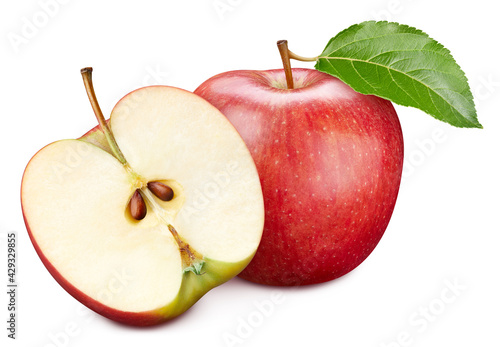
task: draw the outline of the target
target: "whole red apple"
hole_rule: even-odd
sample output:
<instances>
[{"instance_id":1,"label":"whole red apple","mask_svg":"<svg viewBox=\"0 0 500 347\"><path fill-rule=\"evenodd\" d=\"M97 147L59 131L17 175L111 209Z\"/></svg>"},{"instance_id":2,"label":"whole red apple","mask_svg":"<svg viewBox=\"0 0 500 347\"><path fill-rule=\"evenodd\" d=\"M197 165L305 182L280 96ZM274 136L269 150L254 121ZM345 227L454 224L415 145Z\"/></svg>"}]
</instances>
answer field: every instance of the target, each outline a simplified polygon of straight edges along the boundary
<instances>
[{"instance_id":1,"label":"whole red apple","mask_svg":"<svg viewBox=\"0 0 500 347\"><path fill-rule=\"evenodd\" d=\"M255 257L239 277L262 284L277 285L302 285L324 282L340 277L357 267L375 248L387 227L394 208L400 184L403 161L403 137L398 117L390 101L375 96L359 94L334 76L310 69L292 69L295 89L287 89L284 69L264 71L232 71L213 76L194 91L217 107L237 129L249 148L257 166L265 200L265 225L263 237Z\"/></svg>"}]
</instances>

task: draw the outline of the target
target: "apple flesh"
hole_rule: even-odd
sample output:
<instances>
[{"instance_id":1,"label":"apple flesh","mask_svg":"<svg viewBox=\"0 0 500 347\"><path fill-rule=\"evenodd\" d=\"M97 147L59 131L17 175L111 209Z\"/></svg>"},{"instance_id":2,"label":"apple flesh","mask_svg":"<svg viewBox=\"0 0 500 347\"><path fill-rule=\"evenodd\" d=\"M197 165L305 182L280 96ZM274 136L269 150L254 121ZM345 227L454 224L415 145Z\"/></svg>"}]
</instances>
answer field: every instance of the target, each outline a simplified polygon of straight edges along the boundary
<instances>
[{"instance_id":1,"label":"apple flesh","mask_svg":"<svg viewBox=\"0 0 500 347\"><path fill-rule=\"evenodd\" d=\"M23 176L21 195L24 218L33 245L48 270L64 289L88 307L108 318L123 323L140 326L158 324L179 315L190 307L209 290L237 275L251 260L260 241L264 220L262 192L254 162L237 131L217 109L198 96L178 88L156 86L139 89L125 96L114 108L108 124L126 163L119 161L104 138L103 132L96 128L78 140L61 140L44 147L30 161ZM140 192L147 209L145 219L135 220L127 207L136 189ZM162 201L147 187L150 182L161 182L173 190L174 194L170 201Z\"/></svg>"},{"instance_id":2,"label":"apple flesh","mask_svg":"<svg viewBox=\"0 0 500 347\"><path fill-rule=\"evenodd\" d=\"M217 107L234 125L248 146L257 166L264 195L265 223L263 238L254 259L239 276L258 283L273 285L301 285L325 282L344 275L359 265L374 249L386 229L395 205L401 178L403 159L403 138L397 114L389 101L373 96L359 94L333 76L312 69L293 69L294 89L287 89L284 70L254 71L231 71L214 76L199 86L195 92Z\"/></svg>"}]
</instances>

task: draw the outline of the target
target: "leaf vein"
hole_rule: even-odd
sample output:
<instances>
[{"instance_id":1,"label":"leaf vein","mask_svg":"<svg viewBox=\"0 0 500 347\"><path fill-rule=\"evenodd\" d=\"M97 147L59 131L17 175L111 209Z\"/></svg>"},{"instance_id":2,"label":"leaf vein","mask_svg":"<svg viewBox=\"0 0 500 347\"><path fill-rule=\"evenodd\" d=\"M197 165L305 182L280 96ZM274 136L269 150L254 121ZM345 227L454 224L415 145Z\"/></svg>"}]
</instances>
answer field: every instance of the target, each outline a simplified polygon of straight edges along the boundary
<instances>
[{"instance_id":1,"label":"leaf vein","mask_svg":"<svg viewBox=\"0 0 500 347\"><path fill-rule=\"evenodd\" d=\"M409 78L413 81L418 83L422 85L428 89L428 92L433 89L428 85L421 81L409 75L402 71L376 63L372 62L368 62L363 60L350 58L338 57L333 58L333 57L328 58L320 57L320 59L325 59L329 62L332 67L333 65L332 60L345 60L353 62L354 61L362 63L371 64L384 68L388 70L400 73ZM460 113L455 106L450 103L445 97L438 93L435 93L438 95L454 110ZM435 107L435 104L431 96L431 99ZM391 78L393 78L392 75L391 73ZM359 74L356 69L357 74ZM436 108L436 110L440 110Z\"/></svg>"},{"instance_id":2,"label":"leaf vein","mask_svg":"<svg viewBox=\"0 0 500 347\"><path fill-rule=\"evenodd\" d=\"M379 56L385 54L390 53L409 52L424 52L435 53L444 57L449 57L449 55L439 53L434 50L422 49L417 49L401 49L395 50L397 49L391 50L383 51L369 58L368 61L370 61ZM331 58L333 57L327 56L321 56L318 58ZM406 59L401 59L404 60L408 60L412 58L404 58Z\"/></svg>"}]
</instances>

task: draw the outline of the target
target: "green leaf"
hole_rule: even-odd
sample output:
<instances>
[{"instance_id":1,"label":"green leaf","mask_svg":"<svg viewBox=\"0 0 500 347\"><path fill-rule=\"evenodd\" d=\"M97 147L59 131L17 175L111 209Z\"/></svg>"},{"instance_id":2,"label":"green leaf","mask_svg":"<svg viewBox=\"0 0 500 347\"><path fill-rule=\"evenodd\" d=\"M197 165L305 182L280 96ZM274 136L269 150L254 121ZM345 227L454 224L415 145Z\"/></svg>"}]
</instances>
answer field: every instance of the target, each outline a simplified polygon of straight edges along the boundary
<instances>
[{"instance_id":1,"label":"green leaf","mask_svg":"<svg viewBox=\"0 0 500 347\"><path fill-rule=\"evenodd\" d=\"M317 58L316 69L334 75L360 93L376 95L401 105L416 107L438 119L457 127L470 127L483 128L478 121L472 94L465 75L447 49L420 30L398 23L367 21L350 27L331 39L321 55Z\"/></svg>"}]
</instances>

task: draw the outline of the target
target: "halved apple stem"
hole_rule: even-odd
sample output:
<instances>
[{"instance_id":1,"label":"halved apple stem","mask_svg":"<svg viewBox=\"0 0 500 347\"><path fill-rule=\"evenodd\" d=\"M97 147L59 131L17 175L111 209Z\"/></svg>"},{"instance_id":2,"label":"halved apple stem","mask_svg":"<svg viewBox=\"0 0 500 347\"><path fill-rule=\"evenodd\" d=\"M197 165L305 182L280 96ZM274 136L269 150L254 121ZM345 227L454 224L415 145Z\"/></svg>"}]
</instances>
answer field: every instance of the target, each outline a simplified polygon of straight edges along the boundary
<instances>
[{"instance_id":1,"label":"halved apple stem","mask_svg":"<svg viewBox=\"0 0 500 347\"><path fill-rule=\"evenodd\" d=\"M309 58L300 56L292 52L288 49L288 45L287 40L278 40L277 44L282 60L285 72L286 80L288 89L294 89L293 79L290 61L290 59L293 59L301 61L316 61L319 57L315 57Z\"/></svg>"},{"instance_id":2,"label":"halved apple stem","mask_svg":"<svg viewBox=\"0 0 500 347\"><path fill-rule=\"evenodd\" d=\"M92 67L86 67L81 69L81 72L85 86L86 91L96 117L103 132L112 151L115 156L122 164L127 165L127 162L121 151L118 146L114 137L103 115L96 97L93 85L92 78Z\"/></svg>"}]
</instances>

